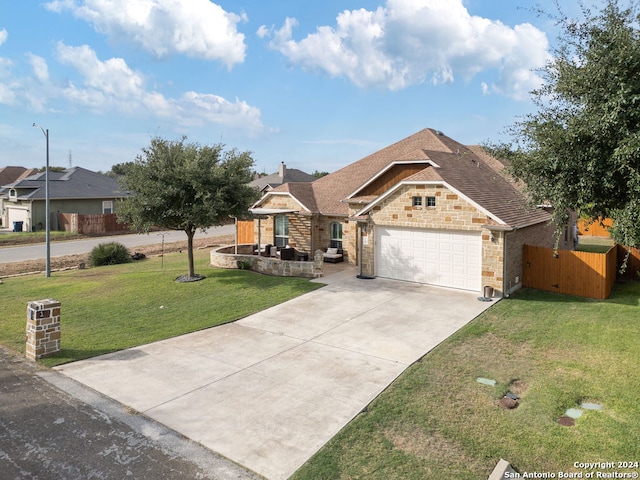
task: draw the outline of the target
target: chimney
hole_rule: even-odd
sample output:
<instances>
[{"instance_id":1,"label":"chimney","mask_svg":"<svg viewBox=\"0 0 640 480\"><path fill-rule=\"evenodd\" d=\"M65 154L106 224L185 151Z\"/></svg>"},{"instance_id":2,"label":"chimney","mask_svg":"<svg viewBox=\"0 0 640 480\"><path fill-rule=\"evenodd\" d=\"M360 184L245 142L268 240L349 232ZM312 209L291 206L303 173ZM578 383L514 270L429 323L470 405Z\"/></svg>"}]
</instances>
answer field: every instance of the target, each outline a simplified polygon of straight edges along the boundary
<instances>
[{"instance_id":1,"label":"chimney","mask_svg":"<svg viewBox=\"0 0 640 480\"><path fill-rule=\"evenodd\" d=\"M284 179L286 172L286 166L284 162L281 162L278 173L280 178Z\"/></svg>"}]
</instances>

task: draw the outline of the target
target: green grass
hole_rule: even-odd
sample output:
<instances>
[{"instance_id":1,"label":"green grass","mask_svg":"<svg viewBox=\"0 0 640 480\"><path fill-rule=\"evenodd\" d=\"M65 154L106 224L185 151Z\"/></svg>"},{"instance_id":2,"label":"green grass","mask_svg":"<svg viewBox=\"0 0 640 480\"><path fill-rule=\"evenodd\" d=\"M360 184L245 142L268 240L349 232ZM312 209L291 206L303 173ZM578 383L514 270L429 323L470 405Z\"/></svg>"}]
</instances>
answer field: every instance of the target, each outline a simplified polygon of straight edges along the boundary
<instances>
[{"instance_id":1,"label":"green grass","mask_svg":"<svg viewBox=\"0 0 640 480\"><path fill-rule=\"evenodd\" d=\"M30 301L52 298L62 302L61 326L62 330L61 351L56 355L41 361L43 365L50 366L135 346L230 322L303 294L321 286L304 279L271 277L248 271L215 269L208 265L209 250L196 251L196 273L207 276L202 282L176 283L175 278L187 272L187 253L166 255L163 260L158 257L127 264L53 273L49 280L41 275L7 278L0 285L0 304L2 308L0 319L0 343L21 353L25 350L26 304Z\"/></svg>"},{"instance_id":2,"label":"green grass","mask_svg":"<svg viewBox=\"0 0 640 480\"><path fill-rule=\"evenodd\" d=\"M293 476L294 480L309 479L486 479L500 458L507 459L520 473L574 471L573 463L588 461L640 461L640 294L640 282L617 285L609 301L595 301L526 289L492 307L409 369ZM585 411L574 427L562 427L556 421L568 408L577 407L582 401L603 404L603 411ZM521 397L519 408L507 410L497 407L497 401L510 389ZM487 377L497 380L495 388L478 383L476 377Z\"/></svg>"},{"instance_id":3,"label":"green grass","mask_svg":"<svg viewBox=\"0 0 640 480\"><path fill-rule=\"evenodd\" d=\"M581 251L595 253L606 253L614 244L613 239L606 237L602 237L580 236L578 246L577 244L576 250Z\"/></svg>"}]
</instances>

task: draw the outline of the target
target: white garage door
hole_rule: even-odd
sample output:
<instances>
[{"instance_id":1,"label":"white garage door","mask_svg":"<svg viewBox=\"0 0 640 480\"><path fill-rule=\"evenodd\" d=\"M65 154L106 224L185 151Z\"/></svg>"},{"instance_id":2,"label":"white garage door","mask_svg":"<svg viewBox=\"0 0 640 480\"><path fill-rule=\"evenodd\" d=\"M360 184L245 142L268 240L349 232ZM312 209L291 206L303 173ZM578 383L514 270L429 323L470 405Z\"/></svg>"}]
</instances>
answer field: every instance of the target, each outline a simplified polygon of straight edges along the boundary
<instances>
[{"instance_id":1,"label":"white garage door","mask_svg":"<svg viewBox=\"0 0 640 480\"><path fill-rule=\"evenodd\" d=\"M23 231L27 231L28 209L12 208L7 208L8 218L8 223L7 227L13 229L13 222L23 222Z\"/></svg>"},{"instance_id":2,"label":"white garage door","mask_svg":"<svg viewBox=\"0 0 640 480\"><path fill-rule=\"evenodd\" d=\"M476 233L456 231L404 229L398 228L376 227L376 276L475 291L481 291L481 280L482 250L480 233Z\"/></svg>"}]
</instances>

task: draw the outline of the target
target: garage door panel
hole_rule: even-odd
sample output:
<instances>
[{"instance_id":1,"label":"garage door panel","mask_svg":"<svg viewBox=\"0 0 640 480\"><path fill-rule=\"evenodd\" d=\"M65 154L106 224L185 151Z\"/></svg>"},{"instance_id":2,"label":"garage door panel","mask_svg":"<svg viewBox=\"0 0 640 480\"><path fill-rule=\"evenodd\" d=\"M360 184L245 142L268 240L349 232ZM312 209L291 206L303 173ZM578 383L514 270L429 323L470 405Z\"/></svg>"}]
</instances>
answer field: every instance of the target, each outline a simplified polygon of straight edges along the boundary
<instances>
[{"instance_id":1,"label":"garage door panel","mask_svg":"<svg viewBox=\"0 0 640 480\"><path fill-rule=\"evenodd\" d=\"M479 291L481 282L481 239L479 233L465 232L445 232L445 231L376 227L376 272L377 276L430 284Z\"/></svg>"}]
</instances>

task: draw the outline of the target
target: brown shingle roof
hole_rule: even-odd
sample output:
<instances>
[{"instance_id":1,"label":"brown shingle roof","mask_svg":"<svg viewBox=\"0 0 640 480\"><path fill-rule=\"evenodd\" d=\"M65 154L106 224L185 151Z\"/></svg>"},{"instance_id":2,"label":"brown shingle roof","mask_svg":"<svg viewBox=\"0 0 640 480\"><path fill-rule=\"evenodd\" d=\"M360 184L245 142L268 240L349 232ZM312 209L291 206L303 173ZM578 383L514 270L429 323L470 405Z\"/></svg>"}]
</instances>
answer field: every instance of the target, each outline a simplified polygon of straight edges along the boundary
<instances>
[{"instance_id":1,"label":"brown shingle roof","mask_svg":"<svg viewBox=\"0 0 640 480\"><path fill-rule=\"evenodd\" d=\"M313 183L307 182L290 182L273 190L279 192L288 192L312 213L317 212L317 207L312 188Z\"/></svg>"},{"instance_id":2,"label":"brown shingle roof","mask_svg":"<svg viewBox=\"0 0 640 480\"><path fill-rule=\"evenodd\" d=\"M392 162L429 159L438 166L426 165L425 169L405 179L402 183L416 183L429 181L444 182L484 210L498 222L517 227L548 221L550 215L543 210L531 207L522 194L502 171L503 165L478 147L471 148L457 142L434 129L424 129L394 144L349 165L312 183L294 184L295 194L293 190L284 190L287 186L279 187L273 191L289 191L309 208L315 207L315 212L327 215L348 215L347 197L353 194L352 203L370 199L358 195L358 189Z\"/></svg>"},{"instance_id":3,"label":"brown shingle roof","mask_svg":"<svg viewBox=\"0 0 640 480\"><path fill-rule=\"evenodd\" d=\"M351 194L368 180L383 169L393 161L412 160L424 160L429 158L427 151L442 152L447 152L451 153L448 147L442 143L441 137L434 129L424 129L411 136L382 149L331 174L316 180L313 184L313 188L320 214L329 214L348 215L348 204L341 201Z\"/></svg>"},{"instance_id":4,"label":"brown shingle roof","mask_svg":"<svg viewBox=\"0 0 640 480\"><path fill-rule=\"evenodd\" d=\"M19 166L9 166L5 167L0 167L0 187L10 184L27 177L33 175L38 172L38 169L32 168L27 168Z\"/></svg>"}]
</instances>

